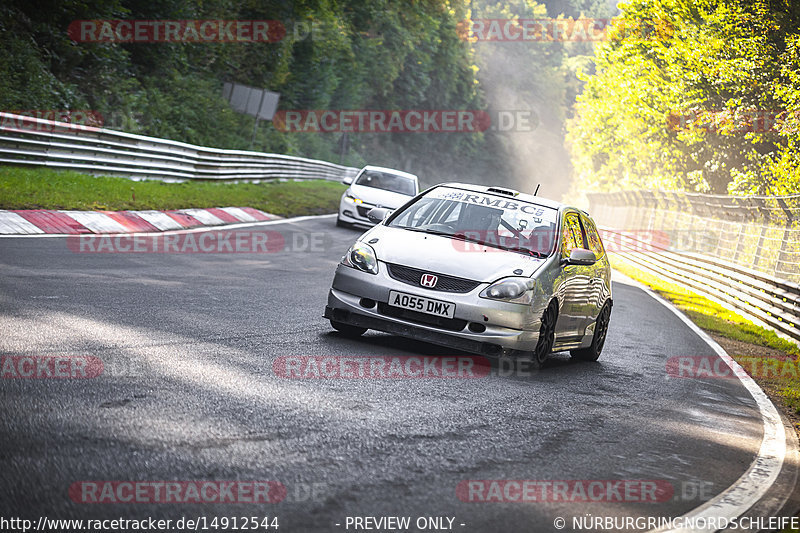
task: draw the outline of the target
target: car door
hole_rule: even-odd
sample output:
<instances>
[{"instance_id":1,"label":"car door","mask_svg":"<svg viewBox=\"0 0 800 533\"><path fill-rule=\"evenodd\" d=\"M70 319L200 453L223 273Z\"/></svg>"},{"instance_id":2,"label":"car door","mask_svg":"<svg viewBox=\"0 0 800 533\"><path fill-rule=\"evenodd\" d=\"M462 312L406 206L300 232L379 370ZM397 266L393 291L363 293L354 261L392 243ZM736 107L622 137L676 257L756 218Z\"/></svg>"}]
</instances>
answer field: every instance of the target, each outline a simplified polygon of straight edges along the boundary
<instances>
[{"instance_id":1,"label":"car door","mask_svg":"<svg viewBox=\"0 0 800 533\"><path fill-rule=\"evenodd\" d=\"M589 311L591 315L588 319L586 326L595 321L608 295L610 283L608 279L608 262L603 245L598 232L594 223L588 216L581 216L586 234L588 245L588 249L595 254L597 261L591 268L591 294Z\"/></svg>"},{"instance_id":2,"label":"car door","mask_svg":"<svg viewBox=\"0 0 800 533\"><path fill-rule=\"evenodd\" d=\"M562 303L557 326L557 341L563 343L579 340L583 334L583 330L588 324L588 317L591 313L590 297L593 266L571 265L562 262L557 285L559 299ZM562 219L560 251L562 261L569 257L574 248L588 248L586 236L579 214L575 211L567 211Z\"/></svg>"}]
</instances>

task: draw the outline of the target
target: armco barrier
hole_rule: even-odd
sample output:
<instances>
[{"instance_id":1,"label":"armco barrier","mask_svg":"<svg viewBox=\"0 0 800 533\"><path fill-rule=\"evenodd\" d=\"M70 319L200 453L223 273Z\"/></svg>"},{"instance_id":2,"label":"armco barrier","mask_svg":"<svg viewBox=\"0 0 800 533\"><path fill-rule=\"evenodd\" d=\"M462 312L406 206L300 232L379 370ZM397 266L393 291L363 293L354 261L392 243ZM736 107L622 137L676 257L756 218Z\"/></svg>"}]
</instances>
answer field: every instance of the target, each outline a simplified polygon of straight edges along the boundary
<instances>
[{"instance_id":1,"label":"armco barrier","mask_svg":"<svg viewBox=\"0 0 800 533\"><path fill-rule=\"evenodd\" d=\"M597 193L588 195L591 204L590 211L609 239L614 242L622 258L640 268L720 302L800 343L800 216L800 195L780 197L742 197L654 191L625 191L614 193ZM658 245L640 240L648 232L656 232L665 236Z\"/></svg>"},{"instance_id":2,"label":"armco barrier","mask_svg":"<svg viewBox=\"0 0 800 533\"><path fill-rule=\"evenodd\" d=\"M113 175L141 179L154 179L166 181L203 180L226 181L253 181L279 179L315 179L338 180L354 176L358 169L318 160L268 153L210 148L94 127L47 120L0 112L0 164L42 166L79 171L92 174Z\"/></svg>"}]
</instances>

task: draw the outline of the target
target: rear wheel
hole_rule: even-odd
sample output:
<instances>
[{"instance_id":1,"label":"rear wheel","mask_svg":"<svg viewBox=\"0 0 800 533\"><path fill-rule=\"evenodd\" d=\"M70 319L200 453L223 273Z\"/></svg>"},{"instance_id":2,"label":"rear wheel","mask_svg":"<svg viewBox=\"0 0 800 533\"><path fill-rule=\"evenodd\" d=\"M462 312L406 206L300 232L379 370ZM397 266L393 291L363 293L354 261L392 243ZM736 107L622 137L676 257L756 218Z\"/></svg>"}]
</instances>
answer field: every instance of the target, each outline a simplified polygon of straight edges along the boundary
<instances>
[{"instance_id":1,"label":"rear wheel","mask_svg":"<svg viewBox=\"0 0 800 533\"><path fill-rule=\"evenodd\" d=\"M532 364L538 367L544 363L551 352L553 348L555 337L555 331L558 314L558 305L556 300L552 300L545 311L542 316L538 342L533 353Z\"/></svg>"},{"instance_id":2,"label":"rear wheel","mask_svg":"<svg viewBox=\"0 0 800 533\"><path fill-rule=\"evenodd\" d=\"M594 334L591 345L587 348L572 350L570 352L571 357L575 359L587 361L597 361L601 353L607 336L608 326L610 320L611 306L610 301L605 304L597 318L595 328Z\"/></svg>"},{"instance_id":3,"label":"rear wheel","mask_svg":"<svg viewBox=\"0 0 800 533\"><path fill-rule=\"evenodd\" d=\"M364 328L350 325L336 321L330 319L331 326L343 335L347 337L358 337L364 334L367 330L367 328Z\"/></svg>"}]
</instances>

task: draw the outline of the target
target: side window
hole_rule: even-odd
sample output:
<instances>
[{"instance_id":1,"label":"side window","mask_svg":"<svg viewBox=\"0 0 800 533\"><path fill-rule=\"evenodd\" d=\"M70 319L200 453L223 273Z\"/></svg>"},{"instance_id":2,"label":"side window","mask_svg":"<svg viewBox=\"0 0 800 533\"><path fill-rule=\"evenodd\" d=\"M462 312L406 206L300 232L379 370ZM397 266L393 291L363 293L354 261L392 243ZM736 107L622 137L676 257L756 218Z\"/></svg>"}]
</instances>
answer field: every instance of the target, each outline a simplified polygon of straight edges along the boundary
<instances>
[{"instance_id":1,"label":"side window","mask_svg":"<svg viewBox=\"0 0 800 533\"><path fill-rule=\"evenodd\" d=\"M580 222L579 216L575 213L568 213L565 217L563 222L562 241L562 254L568 257L574 248L584 248L585 237Z\"/></svg>"},{"instance_id":2,"label":"side window","mask_svg":"<svg viewBox=\"0 0 800 533\"><path fill-rule=\"evenodd\" d=\"M604 255L604 249L599 235L593 222L584 216L583 220L589 247L589 250L593 252L598 259Z\"/></svg>"}]
</instances>

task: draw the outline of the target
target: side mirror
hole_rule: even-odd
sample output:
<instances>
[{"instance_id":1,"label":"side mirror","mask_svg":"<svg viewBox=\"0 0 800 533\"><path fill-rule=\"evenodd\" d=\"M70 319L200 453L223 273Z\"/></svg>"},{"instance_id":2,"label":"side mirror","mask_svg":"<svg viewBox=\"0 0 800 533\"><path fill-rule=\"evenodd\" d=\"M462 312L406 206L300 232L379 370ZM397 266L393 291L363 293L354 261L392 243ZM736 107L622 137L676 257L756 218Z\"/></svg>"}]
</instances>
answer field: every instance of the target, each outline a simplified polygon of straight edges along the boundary
<instances>
[{"instance_id":1,"label":"side mirror","mask_svg":"<svg viewBox=\"0 0 800 533\"><path fill-rule=\"evenodd\" d=\"M342 181L343 184L347 185L351 185L353 181L353 178L351 177L345 177Z\"/></svg>"},{"instance_id":2,"label":"side mirror","mask_svg":"<svg viewBox=\"0 0 800 533\"><path fill-rule=\"evenodd\" d=\"M373 222L378 223L386 219L390 212L390 210L386 208L377 208L377 207L370 210L367 214L368 219Z\"/></svg>"},{"instance_id":3,"label":"side mirror","mask_svg":"<svg viewBox=\"0 0 800 533\"><path fill-rule=\"evenodd\" d=\"M562 264L571 265L576 265L589 266L594 264L597 260L595 254L589 250L578 248L574 248L571 252L569 258L562 259Z\"/></svg>"}]
</instances>

